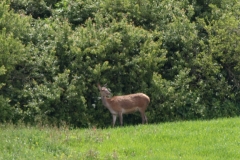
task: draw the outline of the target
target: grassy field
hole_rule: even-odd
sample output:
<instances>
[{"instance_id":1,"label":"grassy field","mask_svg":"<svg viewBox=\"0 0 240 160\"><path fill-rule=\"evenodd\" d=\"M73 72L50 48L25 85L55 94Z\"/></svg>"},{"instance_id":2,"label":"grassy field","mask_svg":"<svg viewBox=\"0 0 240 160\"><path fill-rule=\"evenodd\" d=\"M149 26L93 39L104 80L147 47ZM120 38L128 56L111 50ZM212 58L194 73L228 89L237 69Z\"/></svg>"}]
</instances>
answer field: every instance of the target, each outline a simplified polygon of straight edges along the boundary
<instances>
[{"instance_id":1,"label":"grassy field","mask_svg":"<svg viewBox=\"0 0 240 160\"><path fill-rule=\"evenodd\" d=\"M136 126L101 129L89 128L91 129L83 129L69 130L65 127L61 128L42 127L31 127L7 125L0 125L0 160L17 159L30 159L28 160L47 159L77 159L134 159L138 160L143 159L152 159L177 160L181 159L188 160L208 160L221 159L225 160L230 159L240 159L240 118L230 118L228 119L220 119L208 121L195 121L167 123L152 125L140 125Z\"/></svg>"}]
</instances>

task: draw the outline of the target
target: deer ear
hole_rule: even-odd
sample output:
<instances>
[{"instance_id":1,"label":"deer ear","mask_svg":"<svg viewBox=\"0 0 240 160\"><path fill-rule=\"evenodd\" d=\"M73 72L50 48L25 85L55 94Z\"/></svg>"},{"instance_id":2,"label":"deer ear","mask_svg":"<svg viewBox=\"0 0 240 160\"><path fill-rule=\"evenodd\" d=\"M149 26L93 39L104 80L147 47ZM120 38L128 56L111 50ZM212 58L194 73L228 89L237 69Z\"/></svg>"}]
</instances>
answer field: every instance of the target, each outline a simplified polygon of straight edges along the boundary
<instances>
[{"instance_id":1,"label":"deer ear","mask_svg":"<svg viewBox=\"0 0 240 160\"><path fill-rule=\"evenodd\" d=\"M101 90L101 88L102 88L100 84L98 83L97 85L99 90Z\"/></svg>"}]
</instances>

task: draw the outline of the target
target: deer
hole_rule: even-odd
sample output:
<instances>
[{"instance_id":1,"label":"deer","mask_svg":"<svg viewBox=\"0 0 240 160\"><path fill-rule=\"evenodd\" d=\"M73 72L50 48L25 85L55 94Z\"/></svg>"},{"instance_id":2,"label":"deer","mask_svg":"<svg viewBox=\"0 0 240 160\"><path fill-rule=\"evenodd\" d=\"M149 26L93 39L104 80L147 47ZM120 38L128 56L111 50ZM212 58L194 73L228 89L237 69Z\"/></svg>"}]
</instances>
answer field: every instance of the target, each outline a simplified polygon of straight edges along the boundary
<instances>
[{"instance_id":1,"label":"deer","mask_svg":"<svg viewBox=\"0 0 240 160\"><path fill-rule=\"evenodd\" d=\"M150 102L150 99L146 94L142 93L129 94L127 95L115 96L111 97L111 91L105 86L101 87L100 83L99 85L98 83L98 88L100 92L101 96L102 104L109 110L112 115L112 128L113 126L114 128L117 117L119 116L120 124L122 127L123 123L123 114L133 113L137 111L138 111L141 113L142 123L143 124L148 122L145 112Z\"/></svg>"}]
</instances>

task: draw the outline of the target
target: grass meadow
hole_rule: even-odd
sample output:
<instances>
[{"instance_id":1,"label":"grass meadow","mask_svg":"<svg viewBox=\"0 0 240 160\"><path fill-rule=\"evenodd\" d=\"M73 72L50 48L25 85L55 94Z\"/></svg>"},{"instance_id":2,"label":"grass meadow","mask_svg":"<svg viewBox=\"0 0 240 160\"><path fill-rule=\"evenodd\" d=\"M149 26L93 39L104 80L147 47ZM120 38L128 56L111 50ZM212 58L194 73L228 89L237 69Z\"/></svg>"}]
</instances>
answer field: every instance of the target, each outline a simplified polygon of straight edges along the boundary
<instances>
[{"instance_id":1,"label":"grass meadow","mask_svg":"<svg viewBox=\"0 0 240 160\"><path fill-rule=\"evenodd\" d=\"M46 160L59 159L74 159L78 160L85 159L134 159L139 160L144 159L157 160L161 159L168 160L209 160L220 159L227 160L240 159L240 118L226 118L207 121L197 121L175 122L158 124L144 125L99 129L95 128L83 129L76 129L70 130L66 127L59 128L43 126L30 127L22 125L15 126L10 124L0 124L0 160L23 160L27 159L32 160L42 159Z\"/></svg>"}]
</instances>

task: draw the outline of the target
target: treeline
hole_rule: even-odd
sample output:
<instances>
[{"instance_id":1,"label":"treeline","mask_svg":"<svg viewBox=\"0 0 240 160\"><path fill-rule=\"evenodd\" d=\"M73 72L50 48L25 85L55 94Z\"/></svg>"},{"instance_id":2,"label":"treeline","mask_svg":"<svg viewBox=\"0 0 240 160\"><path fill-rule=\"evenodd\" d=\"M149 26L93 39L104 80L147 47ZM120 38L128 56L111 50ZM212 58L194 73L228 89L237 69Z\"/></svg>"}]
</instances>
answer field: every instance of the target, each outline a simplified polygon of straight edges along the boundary
<instances>
[{"instance_id":1,"label":"treeline","mask_svg":"<svg viewBox=\"0 0 240 160\"><path fill-rule=\"evenodd\" d=\"M31 124L42 123L58 124L66 123L74 127L87 127L92 124L103 127L111 125L111 116L108 110L104 108L99 99L99 94L96 83L108 84L114 95L118 95L139 92L144 92L152 99L147 114L150 123L157 123L165 121L170 121L238 116L240 115L240 0L163 0L159 1L147 0L50 0L1 0L0 6L0 122L9 122L16 123L20 121ZM124 116L125 124L140 123L140 114Z\"/></svg>"}]
</instances>

